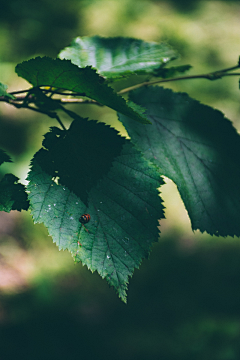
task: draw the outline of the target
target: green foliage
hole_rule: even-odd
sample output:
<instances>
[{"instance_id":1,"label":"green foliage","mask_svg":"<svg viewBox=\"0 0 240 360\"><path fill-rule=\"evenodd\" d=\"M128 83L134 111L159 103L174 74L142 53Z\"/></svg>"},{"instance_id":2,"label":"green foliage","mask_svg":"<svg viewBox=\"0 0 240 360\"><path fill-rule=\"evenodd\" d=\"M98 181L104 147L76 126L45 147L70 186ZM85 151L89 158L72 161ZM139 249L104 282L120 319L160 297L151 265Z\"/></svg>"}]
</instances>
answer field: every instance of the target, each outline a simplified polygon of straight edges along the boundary
<instances>
[{"instance_id":1,"label":"green foliage","mask_svg":"<svg viewBox=\"0 0 240 360\"><path fill-rule=\"evenodd\" d=\"M164 78L164 79L167 78L175 76L179 73L183 73L191 69L192 66L190 65L183 65L181 66L177 66L168 68L164 67L159 67L159 68L154 70L154 73L153 71L154 76Z\"/></svg>"},{"instance_id":2,"label":"green foliage","mask_svg":"<svg viewBox=\"0 0 240 360\"><path fill-rule=\"evenodd\" d=\"M10 212L12 210L17 210L19 211L28 209L29 205L25 188L26 187L18 182L18 178L12 174L5 174L3 178L1 179L0 184L0 211ZM12 162L11 158L4 150L0 149L0 166L5 162Z\"/></svg>"},{"instance_id":3,"label":"green foliage","mask_svg":"<svg viewBox=\"0 0 240 360\"><path fill-rule=\"evenodd\" d=\"M4 163L5 162L12 162L11 158L10 157L4 150L0 149L0 165Z\"/></svg>"},{"instance_id":4,"label":"green foliage","mask_svg":"<svg viewBox=\"0 0 240 360\"><path fill-rule=\"evenodd\" d=\"M6 91L8 87L6 87L8 86L1 83L0 84L0 96L3 96L7 98L14 99L14 96L8 93L6 92L8 91Z\"/></svg>"},{"instance_id":5,"label":"green foliage","mask_svg":"<svg viewBox=\"0 0 240 360\"><path fill-rule=\"evenodd\" d=\"M81 68L83 68L90 65L97 69L98 73L113 81L123 77L129 76L133 74L154 74L155 71L178 57L177 53L168 45L163 43L146 42L137 39L120 37L114 38L105 38L97 36L92 37L78 37L72 41L71 45L60 52L59 57L62 59L69 59L74 64Z\"/></svg>"},{"instance_id":6,"label":"green foliage","mask_svg":"<svg viewBox=\"0 0 240 360\"><path fill-rule=\"evenodd\" d=\"M159 87L150 87L146 89L140 89L131 93L131 101L144 106L147 110L147 115L153 126L142 127L137 125L132 126L130 119L119 115L132 140L143 153L145 157L158 166L161 170L162 174L173 180L177 186L190 217L193 230L206 231L210 234L225 236L240 236L240 223L239 219L240 207L240 189L239 185L240 173L240 162L239 158L240 148L240 138L230 121L225 118L222 113L198 102L184 93L175 93L170 90Z\"/></svg>"},{"instance_id":7,"label":"green foliage","mask_svg":"<svg viewBox=\"0 0 240 360\"><path fill-rule=\"evenodd\" d=\"M25 191L25 186L19 183L18 182L18 178L12 174L6 174L3 178L0 183L0 211L10 212L12 210L17 210L19 211L24 210L28 210L29 206L29 202L27 196L26 189Z\"/></svg>"},{"instance_id":8,"label":"green foliage","mask_svg":"<svg viewBox=\"0 0 240 360\"><path fill-rule=\"evenodd\" d=\"M91 271L96 271L114 287L122 300L126 301L126 290L129 276L133 273L134 268L139 266L142 258L147 257L152 243L158 240L158 221L163 215L161 200L156 189L163 183L157 168L142 157L140 153L134 148L128 140L123 140L116 131L101 124L80 119L74 121L68 131L60 131L55 128L49 133L45 135L44 146L50 145L50 149L41 149L34 157L31 170L28 176L29 183L28 187L31 210L35 222L43 222L48 229L50 234L61 250L69 249L76 261L86 264ZM83 226L78 220L84 212L92 215L89 223ZM115 155L109 154L111 146L116 143ZM108 162L104 161L106 155ZM95 134L100 134L98 139ZM91 182L91 176L95 174Z\"/></svg>"},{"instance_id":9,"label":"green foliage","mask_svg":"<svg viewBox=\"0 0 240 360\"><path fill-rule=\"evenodd\" d=\"M100 179L102 179L109 171L116 156L119 156L122 150L122 147L126 141L123 137L118 136L116 130L102 124L98 124L94 121L88 121L78 116L67 131L61 130L58 128L51 128L51 132L46 134L43 143L44 149L41 150L42 159L41 162L41 167L53 177L58 178L58 182L66 186L78 196L87 206L88 200L88 194L93 186L96 186Z\"/></svg>"},{"instance_id":10,"label":"green foliage","mask_svg":"<svg viewBox=\"0 0 240 360\"><path fill-rule=\"evenodd\" d=\"M0 84L0 99L18 108L25 108L45 114L58 121L60 127L53 126L44 137L43 146L33 157L28 178L27 192L12 173L5 175L0 184L1 211L28 209L29 202L34 222L43 223L59 248L69 250L76 262L82 262L92 271L97 271L116 291L121 299L126 302L126 292L129 278L144 258L148 257L152 245L159 237L158 220L164 218L163 207L158 189L163 183L162 174L175 182L191 219L193 229L223 236L240 236L239 214L240 210L240 165L239 160L240 144L239 135L222 113L200 103L184 94L149 85L159 82L176 80L169 78L190 69L190 64L166 68L165 64L177 57L176 53L166 44L147 43L143 41L129 38L103 38L96 36L75 39L70 46L60 52L60 58L38 57L17 65L16 70L17 74L32 84L33 88L8 94L6 85ZM105 105L116 110L131 139L122 138L115 129L92 120L85 119L64 105L71 103ZM219 79L240 66L239 65L195 78ZM128 76L146 74L149 80L129 87ZM117 95L108 84L121 78L122 90ZM67 130L60 117L63 112L71 118L71 124ZM5 153L0 151L0 164L11 160ZM79 221L83 214L90 214L85 224ZM118 95L130 92L128 101ZM162 77L157 80L150 81L151 77Z\"/></svg>"},{"instance_id":11,"label":"green foliage","mask_svg":"<svg viewBox=\"0 0 240 360\"><path fill-rule=\"evenodd\" d=\"M35 87L47 86L69 90L73 92L79 93L99 102L100 104L109 106L115 110L125 114L137 121L144 123L148 122L144 117L140 115L131 108L122 97L116 95L111 88L106 85L103 79L97 74L95 70L88 66L82 69L73 64L68 60L53 59L46 57L41 58L37 56L37 58L26 61L16 66L16 73L31 83Z\"/></svg>"}]
</instances>

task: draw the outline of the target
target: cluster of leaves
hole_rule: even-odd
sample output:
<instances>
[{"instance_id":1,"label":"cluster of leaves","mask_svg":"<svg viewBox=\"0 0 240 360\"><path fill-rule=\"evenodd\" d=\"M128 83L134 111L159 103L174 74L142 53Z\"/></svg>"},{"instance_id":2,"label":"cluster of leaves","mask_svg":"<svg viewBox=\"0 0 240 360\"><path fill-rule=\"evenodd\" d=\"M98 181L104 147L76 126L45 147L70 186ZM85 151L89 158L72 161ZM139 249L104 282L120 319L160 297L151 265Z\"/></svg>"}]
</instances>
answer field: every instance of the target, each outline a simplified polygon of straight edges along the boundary
<instances>
[{"instance_id":1,"label":"cluster of leaves","mask_svg":"<svg viewBox=\"0 0 240 360\"><path fill-rule=\"evenodd\" d=\"M0 98L19 108L23 107L44 113L57 120L61 127L52 127L44 137L43 146L33 157L28 177L29 183L25 189L14 175L8 174L0 182L0 210L5 211L27 209L29 204L34 221L44 223L59 249L68 249L76 261L85 264L92 271L96 271L114 287L122 300L126 302L126 292L129 277L144 258L148 257L152 245L159 237L159 220L164 217L163 207L158 188L164 183L161 174L175 181L188 212L193 228L210 234L240 236L240 183L240 138L230 121L225 118L222 113L202 104L183 93L175 93L162 87L144 86L130 92L128 101L115 92L111 86L117 81L144 74L148 80L157 77L166 78L190 69L190 65L166 67L168 63L178 57L177 53L166 44L147 43L143 41L129 38L103 38L96 36L75 39L70 46L61 51L58 58L38 57L17 65L16 73L32 85L24 97L18 97L19 92L8 94L6 85L0 84ZM93 120L84 119L74 112L66 109L61 99L55 97L56 94L63 94L63 90L74 97L97 104L105 105L117 111L119 119L125 127L131 140L122 137L115 129ZM73 120L67 130L59 117L60 110L66 112ZM78 220L86 212L92 219L85 225ZM11 161L5 153L1 152L0 162Z\"/></svg>"}]
</instances>

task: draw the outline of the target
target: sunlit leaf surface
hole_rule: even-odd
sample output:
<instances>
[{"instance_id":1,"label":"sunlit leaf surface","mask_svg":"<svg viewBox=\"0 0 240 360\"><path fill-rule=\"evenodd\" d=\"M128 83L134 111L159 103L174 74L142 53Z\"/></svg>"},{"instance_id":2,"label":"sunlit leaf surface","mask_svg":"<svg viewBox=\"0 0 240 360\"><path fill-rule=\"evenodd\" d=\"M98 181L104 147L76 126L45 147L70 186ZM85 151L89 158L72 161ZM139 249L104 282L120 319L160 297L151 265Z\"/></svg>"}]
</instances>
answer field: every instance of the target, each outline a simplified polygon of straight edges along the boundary
<instances>
[{"instance_id":1,"label":"sunlit leaf surface","mask_svg":"<svg viewBox=\"0 0 240 360\"><path fill-rule=\"evenodd\" d=\"M158 227L158 219L164 217L162 203L157 189L163 182L156 167L142 157L129 141L120 137L114 129L94 121L88 122L84 119L74 121L71 128L67 131L57 131L55 127L50 133L46 134L43 144L45 148L40 150L34 157L31 170L28 176L29 183L28 187L31 210L35 222L43 222L59 249L69 249L76 261L80 261L92 271L96 271L114 287L122 300L126 302L126 294L128 279L144 258L148 256L152 243L158 241L159 232ZM91 182L86 192L82 188L86 182L91 165L87 166L87 162L91 162L95 166L99 160L100 165L96 174L96 181ZM105 167L103 154L104 148L108 153L109 145L115 143L117 150L110 164L107 158ZM72 171L68 169L69 179L62 175L61 161L65 164L68 160ZM78 143L78 153L72 153L65 144L70 144L70 139ZM105 140L106 144L102 143L100 148L94 134L105 132ZM79 220L83 214L90 214L91 220L83 225ZM86 143L80 139L88 139L89 149L85 148ZM65 154L62 152L65 146ZM90 157L87 150L91 152Z\"/></svg>"},{"instance_id":2,"label":"sunlit leaf surface","mask_svg":"<svg viewBox=\"0 0 240 360\"><path fill-rule=\"evenodd\" d=\"M88 66L84 68L80 68L73 64L68 60L52 59L48 57L37 57L37 58L29 60L17 65L15 70L17 74L25 79L35 87L47 86L57 88L68 90L74 92L85 94L85 96L97 101L103 105L105 105L130 117L135 120L146 124L148 121L142 114L131 108L121 96L119 96L105 83L103 78L97 74L95 70Z\"/></svg>"},{"instance_id":3,"label":"sunlit leaf surface","mask_svg":"<svg viewBox=\"0 0 240 360\"><path fill-rule=\"evenodd\" d=\"M71 45L62 50L58 56L62 59L70 59L75 64L81 68L91 65L92 67L96 68L99 73L109 79L119 78L133 74L149 74L160 67L177 58L177 53L168 45L164 43L147 42L137 39L120 37L110 38L105 38L98 36L94 36L92 37L78 37L72 41Z\"/></svg>"}]
</instances>

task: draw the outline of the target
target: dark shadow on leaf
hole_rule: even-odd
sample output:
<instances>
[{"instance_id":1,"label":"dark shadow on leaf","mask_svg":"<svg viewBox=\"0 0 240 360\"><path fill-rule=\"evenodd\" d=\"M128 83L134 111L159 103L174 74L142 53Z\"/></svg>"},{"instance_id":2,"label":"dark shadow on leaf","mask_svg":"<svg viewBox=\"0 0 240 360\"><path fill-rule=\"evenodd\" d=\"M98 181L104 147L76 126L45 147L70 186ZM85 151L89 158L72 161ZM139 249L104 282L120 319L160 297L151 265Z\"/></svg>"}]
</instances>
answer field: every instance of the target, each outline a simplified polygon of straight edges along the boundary
<instances>
[{"instance_id":1,"label":"dark shadow on leaf","mask_svg":"<svg viewBox=\"0 0 240 360\"><path fill-rule=\"evenodd\" d=\"M88 194L92 187L96 185L110 169L114 158L120 154L122 147L126 140L117 134L118 132L106 125L78 117L78 120L74 120L70 126L69 130L65 131L55 127L51 127L51 132L47 133L43 142L44 150L43 148L38 152L37 157L39 163L43 170L55 178L57 178L59 183L66 186L78 196L87 206L88 198Z\"/></svg>"}]
</instances>

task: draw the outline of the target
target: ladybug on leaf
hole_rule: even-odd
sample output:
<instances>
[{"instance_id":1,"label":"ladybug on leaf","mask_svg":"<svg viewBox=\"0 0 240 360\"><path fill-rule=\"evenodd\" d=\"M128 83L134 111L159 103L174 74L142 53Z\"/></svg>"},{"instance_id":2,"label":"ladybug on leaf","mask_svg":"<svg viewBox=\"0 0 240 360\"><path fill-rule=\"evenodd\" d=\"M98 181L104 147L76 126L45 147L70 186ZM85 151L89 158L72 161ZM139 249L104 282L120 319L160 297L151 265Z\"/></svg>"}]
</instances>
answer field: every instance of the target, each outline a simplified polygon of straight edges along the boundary
<instances>
[{"instance_id":1,"label":"ladybug on leaf","mask_svg":"<svg viewBox=\"0 0 240 360\"><path fill-rule=\"evenodd\" d=\"M84 214L80 217L79 221L80 223L85 224L89 222L91 218L89 214Z\"/></svg>"}]
</instances>

